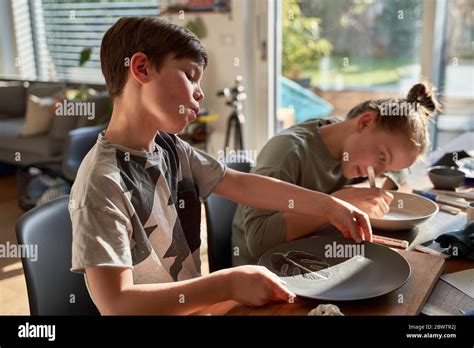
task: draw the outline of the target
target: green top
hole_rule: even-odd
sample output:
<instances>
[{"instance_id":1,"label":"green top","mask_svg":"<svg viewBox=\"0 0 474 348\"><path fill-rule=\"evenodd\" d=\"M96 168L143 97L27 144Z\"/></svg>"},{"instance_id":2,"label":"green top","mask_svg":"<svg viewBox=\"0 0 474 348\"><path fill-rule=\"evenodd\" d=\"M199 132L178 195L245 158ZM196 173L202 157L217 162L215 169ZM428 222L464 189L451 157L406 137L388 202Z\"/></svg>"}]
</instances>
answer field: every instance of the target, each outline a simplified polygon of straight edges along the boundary
<instances>
[{"instance_id":1,"label":"green top","mask_svg":"<svg viewBox=\"0 0 474 348\"><path fill-rule=\"evenodd\" d=\"M312 190L330 194L353 182L343 176L341 170L341 161L334 159L319 135L319 127L342 121L332 117L330 119L316 119L295 125L279 133L268 141L258 156L256 165L250 172L275 178ZM286 226L281 212L257 209L239 205L235 214L232 227L232 251L233 265L255 264L264 252L277 245L285 242ZM403 181L403 176L399 172L387 174L397 184Z\"/></svg>"}]
</instances>

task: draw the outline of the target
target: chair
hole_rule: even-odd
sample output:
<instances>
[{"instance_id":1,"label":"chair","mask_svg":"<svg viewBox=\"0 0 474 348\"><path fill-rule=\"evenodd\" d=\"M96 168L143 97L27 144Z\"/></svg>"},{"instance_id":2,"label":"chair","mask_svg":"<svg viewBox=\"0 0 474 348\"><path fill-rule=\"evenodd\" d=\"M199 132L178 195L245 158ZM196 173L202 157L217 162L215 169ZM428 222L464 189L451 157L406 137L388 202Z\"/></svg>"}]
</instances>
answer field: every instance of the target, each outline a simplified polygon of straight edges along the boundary
<instances>
[{"instance_id":1,"label":"chair","mask_svg":"<svg viewBox=\"0 0 474 348\"><path fill-rule=\"evenodd\" d=\"M107 126L107 124L102 124L97 126L77 128L69 132L65 147L62 165L62 171L65 178L72 182L74 181L77 174L77 172L82 161L86 155L94 145L96 143L99 133L103 131Z\"/></svg>"},{"instance_id":2,"label":"chair","mask_svg":"<svg viewBox=\"0 0 474 348\"><path fill-rule=\"evenodd\" d=\"M20 245L31 246L37 246L37 260L22 257L22 261L27 287L30 311L31 315L100 315L92 301L85 286L84 276L70 272L71 260L72 228L68 210L69 196L63 196L31 210L26 213L17 221L16 228L17 241Z\"/></svg>"},{"instance_id":3,"label":"chair","mask_svg":"<svg viewBox=\"0 0 474 348\"><path fill-rule=\"evenodd\" d=\"M40 198L44 193L47 200L51 200L69 193L78 171L80 165L85 156L96 143L99 133L107 127L106 123L95 126L77 128L68 132L64 148L62 157L47 161L31 162L27 165L18 167L17 174L17 179L18 185L17 194L19 206L26 211L36 206L39 201L41 202ZM39 174L30 174L30 168L36 168L40 170L40 174L43 174L39 181L34 178ZM46 182L57 181L48 188ZM36 180L37 185L32 184L32 180Z\"/></svg>"},{"instance_id":4,"label":"chair","mask_svg":"<svg viewBox=\"0 0 474 348\"><path fill-rule=\"evenodd\" d=\"M232 252L231 247L232 225L233 218L237 207L237 203L212 193L208 198L205 204L207 229L208 251L209 270L212 272L232 266ZM250 161L244 158L240 158L234 162L225 162L228 168L240 171L246 173L250 171Z\"/></svg>"}]
</instances>

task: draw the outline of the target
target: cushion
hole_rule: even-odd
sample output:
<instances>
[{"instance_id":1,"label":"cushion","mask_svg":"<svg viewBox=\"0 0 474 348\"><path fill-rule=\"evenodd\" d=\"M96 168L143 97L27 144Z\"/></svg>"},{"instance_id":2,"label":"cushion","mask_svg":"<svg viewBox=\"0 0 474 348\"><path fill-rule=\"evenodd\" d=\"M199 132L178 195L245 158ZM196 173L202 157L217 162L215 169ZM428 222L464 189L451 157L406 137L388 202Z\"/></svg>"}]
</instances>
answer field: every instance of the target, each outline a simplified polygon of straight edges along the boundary
<instances>
[{"instance_id":1,"label":"cushion","mask_svg":"<svg viewBox=\"0 0 474 348\"><path fill-rule=\"evenodd\" d=\"M53 119L49 134L52 139L58 140L62 140L66 139L69 132L77 127L78 117L72 116L54 116Z\"/></svg>"},{"instance_id":2,"label":"cushion","mask_svg":"<svg viewBox=\"0 0 474 348\"><path fill-rule=\"evenodd\" d=\"M24 123L24 118L12 118L14 119L3 120L1 121L0 134L0 160L4 161L8 163L25 165L31 162L44 160L45 159L51 157L50 140L47 135L32 137L19 137L17 136ZM17 154L21 155L20 162L17 161Z\"/></svg>"},{"instance_id":3,"label":"cushion","mask_svg":"<svg viewBox=\"0 0 474 348\"><path fill-rule=\"evenodd\" d=\"M15 118L9 118L1 121L0 125L0 139L4 138L8 138L9 143L10 142L14 139L16 139L19 132L23 126L24 125L24 121L23 117L19 117Z\"/></svg>"},{"instance_id":4,"label":"cushion","mask_svg":"<svg viewBox=\"0 0 474 348\"><path fill-rule=\"evenodd\" d=\"M25 119L25 123L20 131L19 136L24 137L29 137L44 134L49 132L53 120L54 114L54 102L53 98L40 98L33 95L29 95L27 102L27 109Z\"/></svg>"}]
</instances>

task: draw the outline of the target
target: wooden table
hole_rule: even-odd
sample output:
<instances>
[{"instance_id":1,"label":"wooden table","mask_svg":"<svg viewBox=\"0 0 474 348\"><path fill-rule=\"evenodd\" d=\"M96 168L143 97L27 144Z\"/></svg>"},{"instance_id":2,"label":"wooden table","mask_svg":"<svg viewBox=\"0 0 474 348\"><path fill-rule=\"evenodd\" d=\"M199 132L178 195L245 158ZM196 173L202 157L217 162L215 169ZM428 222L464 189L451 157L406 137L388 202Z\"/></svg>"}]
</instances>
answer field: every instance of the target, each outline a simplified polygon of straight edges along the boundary
<instances>
[{"instance_id":1,"label":"wooden table","mask_svg":"<svg viewBox=\"0 0 474 348\"><path fill-rule=\"evenodd\" d=\"M437 283L428 299L422 314L450 314L457 315L461 314L460 310L466 311L470 310L474 310L474 299L442 280L440 279ZM419 162L411 168L411 174L407 181L408 187L416 189L427 190L433 188L426 172L427 167L441 158L445 153L464 150L469 152L474 150L474 132L466 132L436 151L431 153L426 164ZM425 223L419 226L418 231L414 231L410 232L410 249L422 243L435 238L440 235L446 232L456 230L463 226L466 222L466 215L465 211L455 216L445 212L441 211ZM445 268L443 274L447 274L474 268L474 262L466 259L448 259L445 264Z\"/></svg>"},{"instance_id":2,"label":"wooden table","mask_svg":"<svg viewBox=\"0 0 474 348\"><path fill-rule=\"evenodd\" d=\"M388 294L367 300L338 302L337 304L345 315L418 315L429 294L432 290L436 281L443 270L444 260L440 257L409 251L399 251L407 260L411 264L412 273L407 282L400 288ZM281 303L272 303L262 307L256 308L251 308L240 304L234 301L229 301L217 304L198 313L203 315L305 315L320 304L328 302L309 299L299 298L293 303L279 302ZM429 269L431 273L426 272Z\"/></svg>"},{"instance_id":3,"label":"wooden table","mask_svg":"<svg viewBox=\"0 0 474 348\"><path fill-rule=\"evenodd\" d=\"M424 294L420 291L419 298L425 304L422 310L422 314L433 315L439 314L446 315L461 315L461 310L466 311L474 309L474 299L440 279L434 284L428 285L423 283L411 284L407 282L402 289L417 286L426 287ZM234 301L226 301L204 309L195 314L204 315L305 315L320 303L326 303L307 299L300 298L294 303L281 302L268 304L259 308L248 307ZM466 212L454 215L441 211L432 218L414 229L407 231L398 231L392 232L375 230L374 233L395 238L408 240L410 243L409 250L413 250L415 246L435 238L444 233L458 229L466 223ZM411 173L406 186L401 190L408 192L413 188L425 190L433 188L426 173L426 168L448 151L473 150L474 132L464 134L445 146L444 149L432 153L427 163L418 162L411 169ZM385 304L397 300L390 298L400 293L396 292L375 299L339 304L343 312L348 315L401 315L405 314L412 315L419 314L419 310L410 307L409 302L407 306L386 306ZM474 268L474 262L464 259L449 259L444 262L444 267L436 268L434 272L446 274ZM401 252L413 267L413 263L420 262L420 258L416 258L415 252L406 253ZM329 235L337 233L334 229L329 228L318 231L317 235ZM441 257L422 254L437 259L442 264ZM432 260L434 265L436 265L436 260ZM435 274L437 278L441 274ZM389 295L390 301L386 300Z\"/></svg>"}]
</instances>

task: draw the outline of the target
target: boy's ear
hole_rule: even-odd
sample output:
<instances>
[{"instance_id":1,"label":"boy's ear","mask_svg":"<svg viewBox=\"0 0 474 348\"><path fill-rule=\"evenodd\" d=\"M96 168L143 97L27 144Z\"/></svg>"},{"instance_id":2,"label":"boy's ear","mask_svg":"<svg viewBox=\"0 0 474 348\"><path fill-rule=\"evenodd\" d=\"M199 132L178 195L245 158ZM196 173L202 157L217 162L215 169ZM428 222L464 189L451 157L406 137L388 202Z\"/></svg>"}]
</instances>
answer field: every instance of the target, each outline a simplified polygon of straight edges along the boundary
<instances>
[{"instance_id":1,"label":"boy's ear","mask_svg":"<svg viewBox=\"0 0 474 348\"><path fill-rule=\"evenodd\" d=\"M150 67L150 63L146 55L141 52L136 52L132 57L130 61L130 72L134 79L141 84L147 83L150 78L148 70Z\"/></svg>"},{"instance_id":2,"label":"boy's ear","mask_svg":"<svg viewBox=\"0 0 474 348\"><path fill-rule=\"evenodd\" d=\"M357 131L360 132L374 126L375 124L377 115L374 112L368 111L361 114L357 117Z\"/></svg>"}]
</instances>

